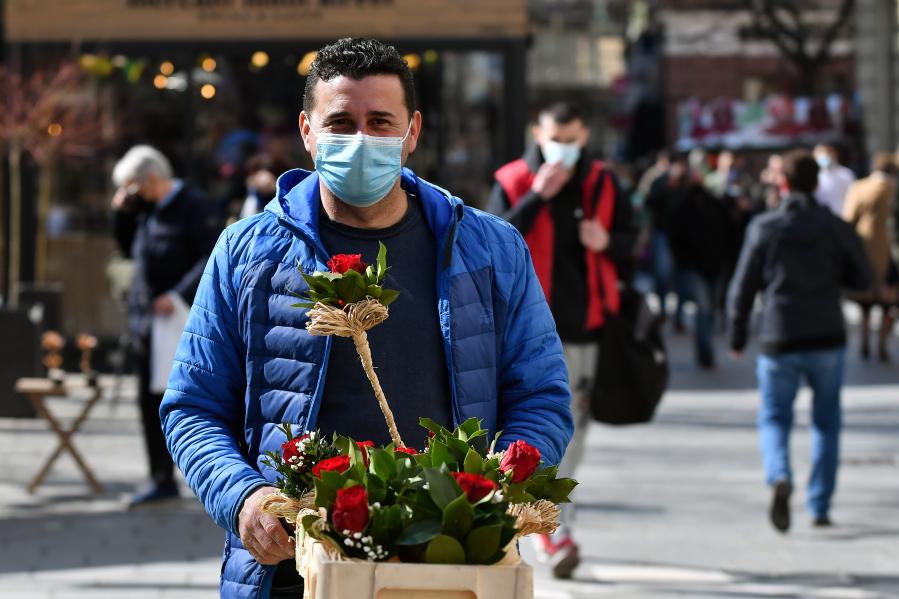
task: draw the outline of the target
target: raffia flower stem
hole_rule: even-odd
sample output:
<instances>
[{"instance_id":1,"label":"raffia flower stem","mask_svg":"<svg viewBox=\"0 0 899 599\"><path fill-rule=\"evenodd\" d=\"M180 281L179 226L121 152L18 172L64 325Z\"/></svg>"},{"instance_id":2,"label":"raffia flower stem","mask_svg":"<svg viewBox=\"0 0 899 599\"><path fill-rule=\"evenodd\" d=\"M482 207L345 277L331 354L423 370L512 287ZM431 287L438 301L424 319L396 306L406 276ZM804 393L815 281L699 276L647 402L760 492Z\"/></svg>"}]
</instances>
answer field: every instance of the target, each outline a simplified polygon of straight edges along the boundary
<instances>
[{"instance_id":1,"label":"raffia flower stem","mask_svg":"<svg viewBox=\"0 0 899 599\"><path fill-rule=\"evenodd\" d=\"M366 331L359 331L353 333L352 338L363 365L366 374L371 384L380 407L388 426L391 437L395 447L406 447L403 443L396 425L394 417L373 366L373 362Z\"/></svg>"}]
</instances>

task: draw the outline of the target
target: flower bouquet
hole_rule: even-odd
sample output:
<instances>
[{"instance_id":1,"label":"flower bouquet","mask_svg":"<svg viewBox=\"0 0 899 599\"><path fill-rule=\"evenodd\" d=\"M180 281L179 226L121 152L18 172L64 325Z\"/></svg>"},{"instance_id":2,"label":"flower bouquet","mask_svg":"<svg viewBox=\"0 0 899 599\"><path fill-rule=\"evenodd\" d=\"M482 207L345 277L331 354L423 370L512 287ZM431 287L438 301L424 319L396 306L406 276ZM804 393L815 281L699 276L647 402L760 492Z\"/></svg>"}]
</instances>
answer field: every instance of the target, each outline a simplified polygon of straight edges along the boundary
<instances>
[{"instance_id":1,"label":"flower bouquet","mask_svg":"<svg viewBox=\"0 0 899 599\"><path fill-rule=\"evenodd\" d=\"M392 442L385 447L336 435L329 439L314 431L296 435L288 423L282 426L286 439L281 452L267 452L267 462L278 472L280 492L263 501L263 509L296 525L297 567L306 580L306 597L374 597L381 588L415 591L457 590L485 597L528 597L532 594L530 569L520 564L515 541L528 534L552 532L558 526L558 504L566 502L577 481L557 477L557 467L542 467L539 450L520 439L503 451L495 451L499 432L492 440L476 418L468 419L452 431L425 417L419 422L428 432L428 443L420 451L403 445L372 364L365 331L387 318L387 306L399 293L381 288L387 271L386 250L382 243L375 267L363 264L360 256L334 256L329 263L332 272L303 275L309 287L306 300L297 306L310 308L307 329L314 334L352 337L390 430ZM458 567L449 574L445 566L415 566L411 564L450 565Z\"/></svg>"}]
</instances>

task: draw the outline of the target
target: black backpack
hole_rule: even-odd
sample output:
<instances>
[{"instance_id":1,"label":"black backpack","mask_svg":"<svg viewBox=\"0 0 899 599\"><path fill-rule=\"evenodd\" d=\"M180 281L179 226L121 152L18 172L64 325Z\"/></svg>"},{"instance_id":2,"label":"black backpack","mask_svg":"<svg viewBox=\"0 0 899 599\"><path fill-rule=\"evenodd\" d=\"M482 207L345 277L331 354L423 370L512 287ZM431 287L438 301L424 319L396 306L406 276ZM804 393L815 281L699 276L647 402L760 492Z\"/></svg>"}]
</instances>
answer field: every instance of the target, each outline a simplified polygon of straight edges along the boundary
<instances>
[{"instance_id":1,"label":"black backpack","mask_svg":"<svg viewBox=\"0 0 899 599\"><path fill-rule=\"evenodd\" d=\"M594 419L605 424L622 425L645 423L651 421L668 383L669 371L660 318L653 313L640 293L627 287L621 290L621 308L618 315L607 314L602 331L601 345L594 386L590 398L591 413Z\"/></svg>"}]
</instances>

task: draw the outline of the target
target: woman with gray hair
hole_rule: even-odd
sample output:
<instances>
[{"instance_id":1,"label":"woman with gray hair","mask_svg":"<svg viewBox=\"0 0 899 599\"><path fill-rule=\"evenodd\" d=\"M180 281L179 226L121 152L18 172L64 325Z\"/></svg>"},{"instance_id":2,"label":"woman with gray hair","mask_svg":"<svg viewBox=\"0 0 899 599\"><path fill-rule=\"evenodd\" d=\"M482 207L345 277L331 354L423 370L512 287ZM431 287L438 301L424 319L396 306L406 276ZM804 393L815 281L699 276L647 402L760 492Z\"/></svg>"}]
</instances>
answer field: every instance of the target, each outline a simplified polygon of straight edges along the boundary
<instances>
[{"instance_id":1,"label":"woman with gray hair","mask_svg":"<svg viewBox=\"0 0 899 599\"><path fill-rule=\"evenodd\" d=\"M132 498L131 507L178 496L178 491L174 479L174 465L165 443L158 414L164 388L159 388L151 379L151 329L153 318L170 316L179 307L191 304L211 249L221 228L217 218L213 216L205 199L173 176L171 164L161 152L149 145L139 145L130 149L115 166L111 177L117 188L112 201L114 233L122 253L134 261L134 274L128 300L128 331L139 380L138 396L150 469L151 484Z\"/></svg>"}]
</instances>

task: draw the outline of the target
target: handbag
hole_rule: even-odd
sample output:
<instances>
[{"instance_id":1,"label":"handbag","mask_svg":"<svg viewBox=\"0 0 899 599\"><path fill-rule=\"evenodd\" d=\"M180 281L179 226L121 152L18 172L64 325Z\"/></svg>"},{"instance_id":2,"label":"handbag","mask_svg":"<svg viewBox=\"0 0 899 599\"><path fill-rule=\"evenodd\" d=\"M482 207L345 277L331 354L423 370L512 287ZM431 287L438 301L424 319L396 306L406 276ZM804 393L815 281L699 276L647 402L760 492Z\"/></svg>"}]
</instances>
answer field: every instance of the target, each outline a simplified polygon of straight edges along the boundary
<instances>
[{"instance_id":1,"label":"handbag","mask_svg":"<svg viewBox=\"0 0 899 599\"><path fill-rule=\"evenodd\" d=\"M599 422L612 425L625 425L646 423L651 421L667 387L669 376L669 369L662 331L662 320L653 313L640 293L628 286L621 290L621 309L617 315L607 314L601 333L600 351L596 369L595 381L590 397L590 409L593 419Z\"/></svg>"}]
</instances>

